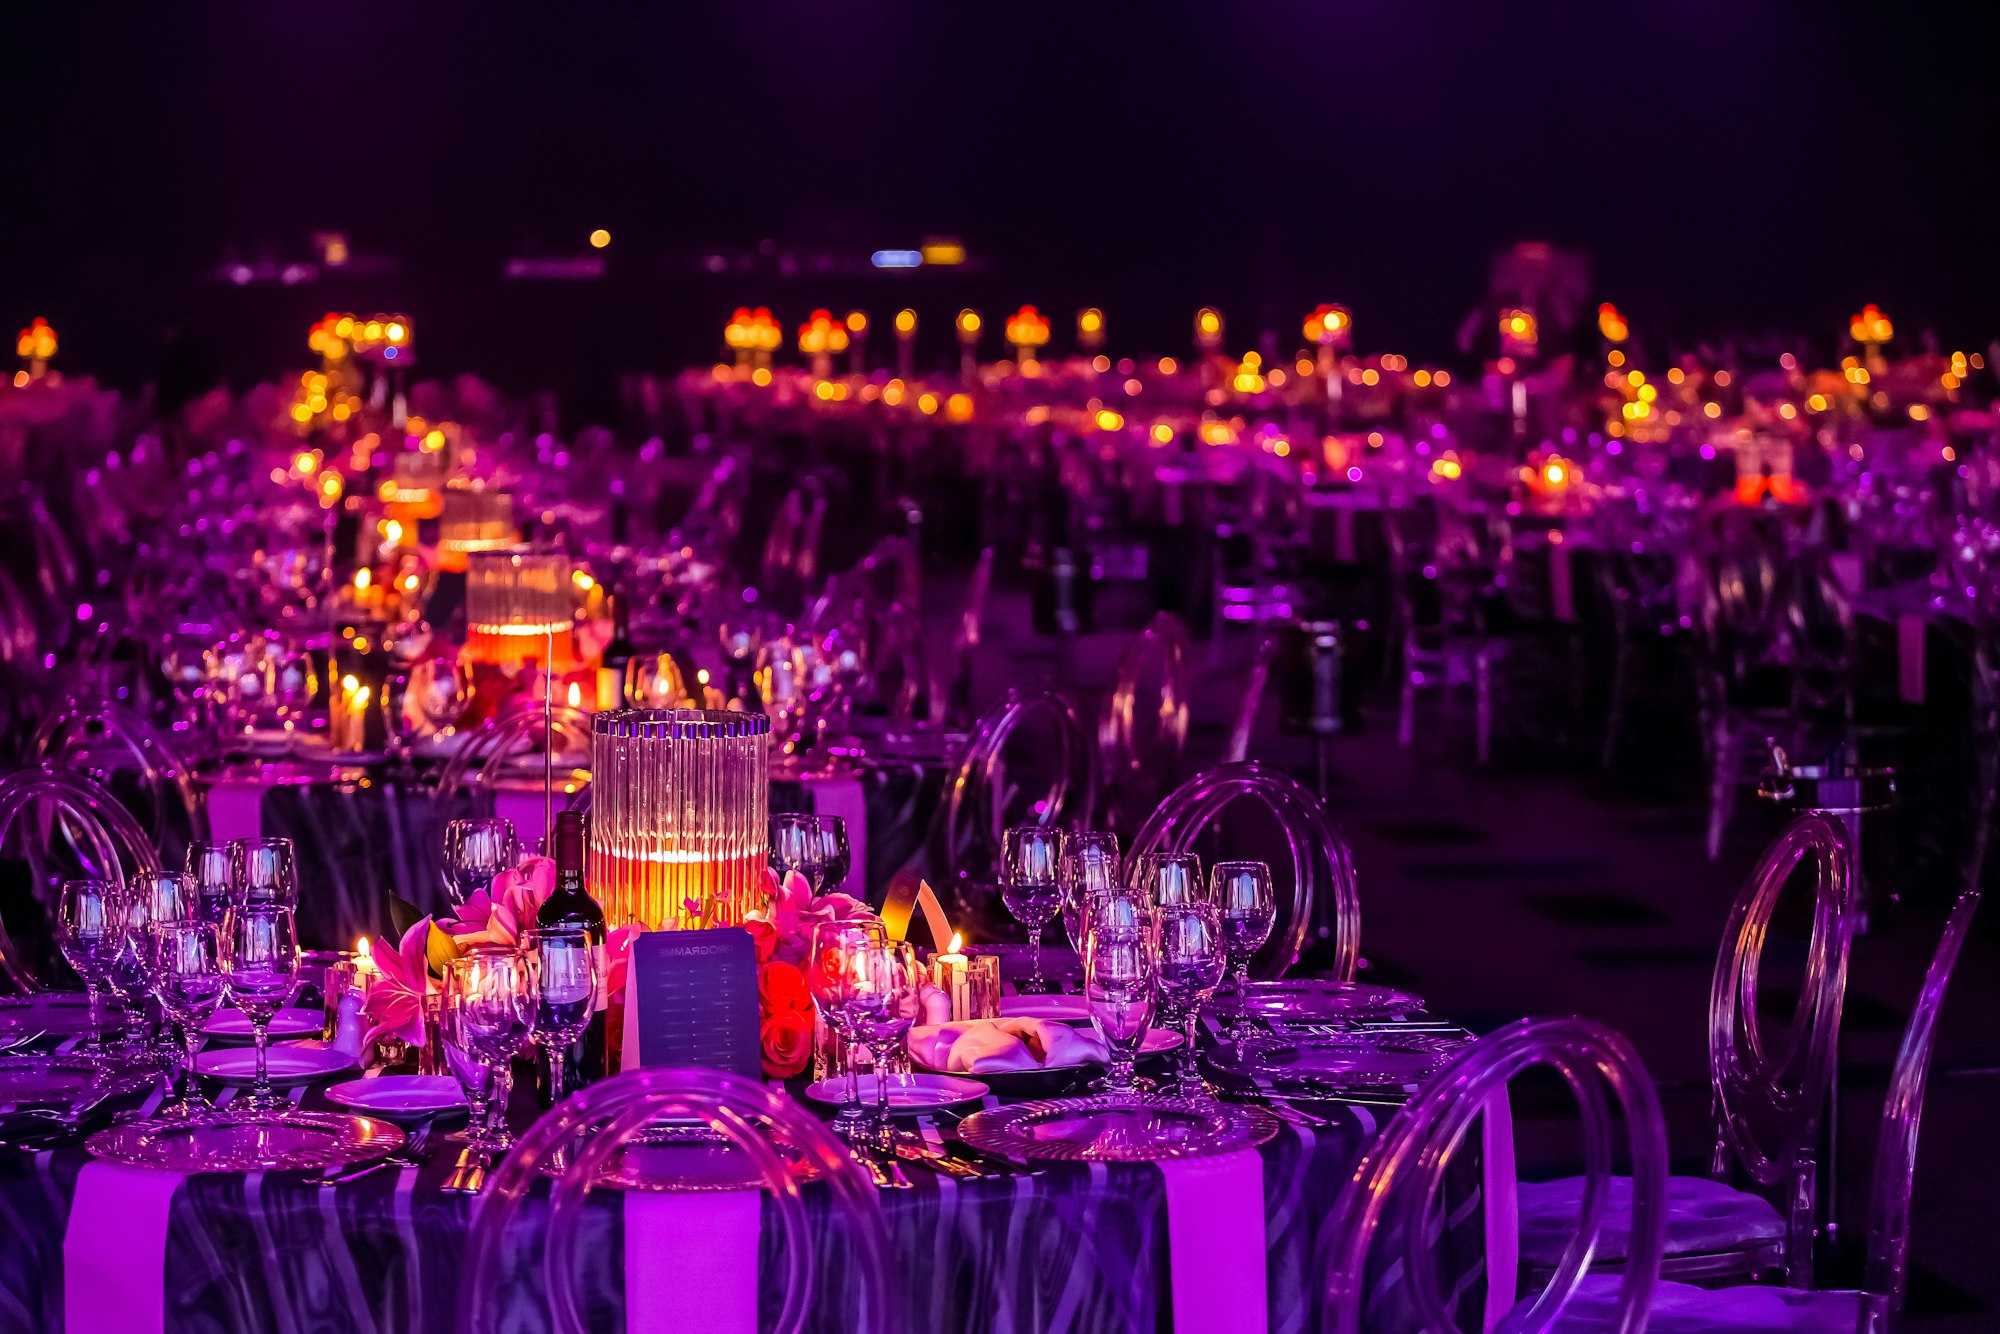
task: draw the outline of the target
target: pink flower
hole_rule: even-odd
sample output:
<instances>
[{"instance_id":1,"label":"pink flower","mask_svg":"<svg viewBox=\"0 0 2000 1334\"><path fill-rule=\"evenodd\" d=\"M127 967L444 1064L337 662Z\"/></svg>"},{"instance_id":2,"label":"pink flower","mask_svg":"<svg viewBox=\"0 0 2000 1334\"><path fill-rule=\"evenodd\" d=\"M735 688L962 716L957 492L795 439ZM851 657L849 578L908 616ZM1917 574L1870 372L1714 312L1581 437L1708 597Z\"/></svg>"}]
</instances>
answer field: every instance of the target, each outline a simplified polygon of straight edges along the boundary
<instances>
[{"instance_id":1,"label":"pink flower","mask_svg":"<svg viewBox=\"0 0 2000 1334\"><path fill-rule=\"evenodd\" d=\"M517 942L524 926L533 922L542 902L554 891L555 867L552 859L531 856L515 868L497 873L488 889L476 891L461 905L459 919L440 924L462 946L485 944L512 946Z\"/></svg>"},{"instance_id":2,"label":"pink flower","mask_svg":"<svg viewBox=\"0 0 2000 1334\"><path fill-rule=\"evenodd\" d=\"M640 924L630 924L613 929L607 936L604 948L605 986L607 999L616 1007L627 986L632 942L645 929Z\"/></svg>"},{"instance_id":3,"label":"pink flower","mask_svg":"<svg viewBox=\"0 0 2000 1334\"><path fill-rule=\"evenodd\" d=\"M383 1038L397 1039L418 1047L424 1043L424 997L429 987L428 941L433 921L426 916L406 931L398 944L392 946L384 939L376 940L371 954L380 971L370 989L362 1010L372 1025L364 1037L364 1046Z\"/></svg>"}]
</instances>

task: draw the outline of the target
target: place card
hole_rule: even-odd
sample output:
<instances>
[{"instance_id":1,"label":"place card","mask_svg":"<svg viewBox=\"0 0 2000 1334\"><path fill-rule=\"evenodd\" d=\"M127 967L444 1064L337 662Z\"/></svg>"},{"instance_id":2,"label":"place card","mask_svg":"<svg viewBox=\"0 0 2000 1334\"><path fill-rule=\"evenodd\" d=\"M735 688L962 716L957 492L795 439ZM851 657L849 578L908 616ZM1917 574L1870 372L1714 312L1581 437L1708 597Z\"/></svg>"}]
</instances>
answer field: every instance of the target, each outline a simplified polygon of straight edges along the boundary
<instances>
[{"instance_id":1,"label":"place card","mask_svg":"<svg viewBox=\"0 0 2000 1334\"><path fill-rule=\"evenodd\" d=\"M739 927L698 930L646 932L633 939L626 996L622 1046L622 1067L700 1067L724 1070L753 1079L761 1078L756 951L750 934Z\"/></svg>"}]
</instances>

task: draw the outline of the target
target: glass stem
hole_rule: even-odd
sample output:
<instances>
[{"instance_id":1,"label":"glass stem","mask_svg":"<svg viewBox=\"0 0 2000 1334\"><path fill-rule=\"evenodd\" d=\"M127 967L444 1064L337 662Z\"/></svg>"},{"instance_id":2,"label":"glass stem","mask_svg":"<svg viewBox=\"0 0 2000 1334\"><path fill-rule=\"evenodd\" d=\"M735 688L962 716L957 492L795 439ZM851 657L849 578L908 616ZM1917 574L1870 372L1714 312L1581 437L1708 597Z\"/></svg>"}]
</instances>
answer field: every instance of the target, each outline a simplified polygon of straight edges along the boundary
<instances>
[{"instance_id":1,"label":"glass stem","mask_svg":"<svg viewBox=\"0 0 2000 1334\"><path fill-rule=\"evenodd\" d=\"M1184 1040L1181 1062L1183 1084L1193 1085L1200 1079L1196 1054L1196 1039L1200 1010L1199 1003L1188 1005L1183 1021Z\"/></svg>"},{"instance_id":2,"label":"glass stem","mask_svg":"<svg viewBox=\"0 0 2000 1334\"><path fill-rule=\"evenodd\" d=\"M886 1126L888 1114L887 1084L884 1055L885 1047L881 1044L870 1044L871 1070L874 1076L876 1088L875 1107L875 1121L878 1127Z\"/></svg>"},{"instance_id":3,"label":"glass stem","mask_svg":"<svg viewBox=\"0 0 2000 1334\"><path fill-rule=\"evenodd\" d=\"M91 1035L85 1045L87 1051L95 1052L103 1050L103 1039L100 1015L100 984L86 978L85 983L87 1010L87 1020Z\"/></svg>"},{"instance_id":4,"label":"glass stem","mask_svg":"<svg viewBox=\"0 0 2000 1334\"><path fill-rule=\"evenodd\" d=\"M861 1058L861 1046L853 1038L842 1035L845 1048L846 1087L841 1118L851 1121L861 1116L859 1085L859 1062Z\"/></svg>"},{"instance_id":5,"label":"glass stem","mask_svg":"<svg viewBox=\"0 0 2000 1334\"><path fill-rule=\"evenodd\" d=\"M181 1065L182 1088L180 1095L183 1101L191 1105L204 1101L200 1093L196 1063L202 1040L201 1025L191 1017L182 1023L182 1036L184 1055Z\"/></svg>"},{"instance_id":6,"label":"glass stem","mask_svg":"<svg viewBox=\"0 0 2000 1334\"><path fill-rule=\"evenodd\" d=\"M1043 926L1030 927L1029 941L1030 955L1030 986L1039 991L1042 980L1040 965L1040 956Z\"/></svg>"},{"instance_id":7,"label":"glass stem","mask_svg":"<svg viewBox=\"0 0 2000 1334\"><path fill-rule=\"evenodd\" d=\"M467 1138L477 1143L486 1132L490 1099L490 1068L488 1079L472 1081L473 1087L467 1090L468 1109L469 1113L468 1119Z\"/></svg>"},{"instance_id":8,"label":"glass stem","mask_svg":"<svg viewBox=\"0 0 2000 1334\"><path fill-rule=\"evenodd\" d=\"M566 1051L564 1045L556 1044L551 1047L550 1054L551 1076L551 1093L552 1105L561 1103L565 1094L564 1080Z\"/></svg>"},{"instance_id":9,"label":"glass stem","mask_svg":"<svg viewBox=\"0 0 2000 1334\"><path fill-rule=\"evenodd\" d=\"M270 1098L274 1094L268 1082L267 1060L268 1044L268 1020L255 1020L253 1024L253 1037L255 1049L255 1075L253 1087L253 1098L261 1100Z\"/></svg>"}]
</instances>

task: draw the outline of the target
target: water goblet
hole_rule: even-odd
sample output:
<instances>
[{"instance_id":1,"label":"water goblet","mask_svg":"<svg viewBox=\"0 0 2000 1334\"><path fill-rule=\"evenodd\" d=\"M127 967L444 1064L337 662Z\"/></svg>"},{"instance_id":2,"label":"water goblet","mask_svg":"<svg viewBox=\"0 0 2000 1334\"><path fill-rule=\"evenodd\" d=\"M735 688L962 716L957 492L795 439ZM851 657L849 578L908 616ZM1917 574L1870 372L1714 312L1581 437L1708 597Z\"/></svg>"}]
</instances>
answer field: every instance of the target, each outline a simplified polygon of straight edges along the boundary
<instances>
[{"instance_id":1,"label":"water goblet","mask_svg":"<svg viewBox=\"0 0 2000 1334\"><path fill-rule=\"evenodd\" d=\"M90 1034L79 1053L99 1061L106 1057L99 998L122 944L117 903L121 890L109 881L93 879L69 879L61 886L56 940L61 954L85 985Z\"/></svg>"},{"instance_id":2,"label":"water goblet","mask_svg":"<svg viewBox=\"0 0 2000 1334\"><path fill-rule=\"evenodd\" d=\"M816 923L812 931L807 964L808 989L828 1027L846 1044L846 1087L839 1112L832 1124L835 1132L850 1141L859 1141L867 1121L860 1101L855 1047L863 1040L858 1025L857 999L862 961L869 950L887 943L886 930L878 920L848 920Z\"/></svg>"},{"instance_id":3,"label":"water goblet","mask_svg":"<svg viewBox=\"0 0 2000 1334\"><path fill-rule=\"evenodd\" d=\"M591 932L584 926L557 925L532 928L525 938L534 976L536 999L531 1035L550 1061L552 1099L559 1103L566 1094L566 1057L573 1046L582 1038L593 1016L601 986Z\"/></svg>"},{"instance_id":4,"label":"water goblet","mask_svg":"<svg viewBox=\"0 0 2000 1334\"><path fill-rule=\"evenodd\" d=\"M446 887L455 906L462 906L476 891L488 889L497 875L516 866L519 860L518 836L511 821L500 818L450 820L445 829L443 863Z\"/></svg>"},{"instance_id":5,"label":"water goblet","mask_svg":"<svg viewBox=\"0 0 2000 1334\"><path fill-rule=\"evenodd\" d=\"M1249 1018L1247 985L1249 960L1269 938L1275 923L1275 899L1270 870L1263 862L1227 861L1214 864L1210 879L1211 897L1220 912L1223 938L1233 970L1238 1012L1231 1030L1231 1039L1240 1042L1256 1033Z\"/></svg>"},{"instance_id":6,"label":"water goblet","mask_svg":"<svg viewBox=\"0 0 2000 1334\"><path fill-rule=\"evenodd\" d=\"M1199 856L1192 853L1153 852L1142 855L1136 859L1132 877L1132 886L1145 894L1149 901L1159 907L1210 901L1208 887L1203 875Z\"/></svg>"},{"instance_id":7,"label":"water goblet","mask_svg":"<svg viewBox=\"0 0 2000 1334\"><path fill-rule=\"evenodd\" d=\"M1086 930L1087 906L1092 899L1123 886L1119 871L1116 836L1109 833L1084 833L1070 837L1063 861L1063 894L1062 917L1071 946L1080 959Z\"/></svg>"},{"instance_id":8,"label":"water goblet","mask_svg":"<svg viewBox=\"0 0 2000 1334\"><path fill-rule=\"evenodd\" d=\"M889 1135L888 1112L889 1071L894 1062L890 1054L899 1049L919 1013L921 976L913 947L905 942L885 940L865 947L855 959L852 1022L869 1051L875 1083L875 1108L862 1135L871 1142L882 1145Z\"/></svg>"},{"instance_id":9,"label":"water goblet","mask_svg":"<svg viewBox=\"0 0 2000 1334\"><path fill-rule=\"evenodd\" d=\"M1041 940L1044 930L1060 910L1065 897L1061 873L1065 838L1062 829L1052 825L1022 825L1007 830L1003 839L1000 895L1009 912L1028 930L1030 976L1020 984L1022 994L1042 994L1053 990L1053 985L1041 976Z\"/></svg>"},{"instance_id":10,"label":"water goblet","mask_svg":"<svg viewBox=\"0 0 2000 1334\"><path fill-rule=\"evenodd\" d=\"M111 920L117 932L117 943L104 982L122 1012L124 1036L115 1053L124 1059L138 1061L149 1056L152 1045L146 1005L151 996L149 923L151 900L138 894L136 887L128 887L111 900Z\"/></svg>"},{"instance_id":11,"label":"water goblet","mask_svg":"<svg viewBox=\"0 0 2000 1334\"><path fill-rule=\"evenodd\" d=\"M1158 987L1161 1004L1170 1020L1179 1022L1184 1040L1177 1062L1177 1091L1184 1097L1204 1098L1212 1093L1201 1076L1195 1048L1200 1011L1218 987L1227 963L1219 909L1208 901L1164 903L1155 910L1158 927Z\"/></svg>"},{"instance_id":12,"label":"water goblet","mask_svg":"<svg viewBox=\"0 0 2000 1334\"><path fill-rule=\"evenodd\" d=\"M238 838L232 845L232 903L242 905L296 908L298 891L295 848L292 839L281 837Z\"/></svg>"},{"instance_id":13,"label":"water goblet","mask_svg":"<svg viewBox=\"0 0 2000 1334\"><path fill-rule=\"evenodd\" d=\"M1137 1053L1150 1026L1155 999L1158 959L1154 933L1132 913L1132 900L1113 896L1098 901L1105 910L1088 920L1084 956L1085 996L1093 1027L1105 1043L1110 1059L1108 1073L1097 1086L1108 1098L1126 1100L1144 1091L1134 1072Z\"/></svg>"},{"instance_id":14,"label":"water goblet","mask_svg":"<svg viewBox=\"0 0 2000 1334\"><path fill-rule=\"evenodd\" d=\"M233 1104L256 1114L282 1111L289 1103L270 1083L268 1075L269 1023L291 995L300 961L292 907L273 902L245 902L232 905L224 928L223 965L229 999L252 1025L255 1054L255 1071L252 1087Z\"/></svg>"},{"instance_id":15,"label":"water goblet","mask_svg":"<svg viewBox=\"0 0 2000 1334\"><path fill-rule=\"evenodd\" d=\"M199 915L219 925L225 917L235 884L234 851L231 842L198 840L190 843L186 855L186 871L193 881L200 909Z\"/></svg>"},{"instance_id":16,"label":"water goblet","mask_svg":"<svg viewBox=\"0 0 2000 1334\"><path fill-rule=\"evenodd\" d=\"M780 813L770 817L769 830L770 836L769 865L782 881L795 873L804 878L814 894L820 893L826 877L824 850L817 816L801 813Z\"/></svg>"},{"instance_id":17,"label":"water goblet","mask_svg":"<svg viewBox=\"0 0 2000 1334\"><path fill-rule=\"evenodd\" d=\"M451 961L444 998L442 1021L448 1047L456 1049L453 1065L466 1092L472 1115L462 1139L480 1152L499 1152L513 1142L504 1120L507 1090L511 1087L511 1062L528 1046L537 1008L535 982L527 957L510 950L492 948L464 955Z\"/></svg>"},{"instance_id":18,"label":"water goblet","mask_svg":"<svg viewBox=\"0 0 2000 1334\"><path fill-rule=\"evenodd\" d=\"M156 1114L163 1117L194 1119L211 1108L200 1089L194 1064L201 1045L203 1029L224 995L222 927L216 923L196 918L154 920L150 925L151 947L150 973L156 995L165 1013L179 1025L182 1049L173 1069L180 1096L161 1105Z\"/></svg>"},{"instance_id":19,"label":"water goblet","mask_svg":"<svg viewBox=\"0 0 2000 1334\"><path fill-rule=\"evenodd\" d=\"M821 892L835 892L846 883L852 864L852 855L845 819L837 816L819 815L815 817L822 863Z\"/></svg>"}]
</instances>

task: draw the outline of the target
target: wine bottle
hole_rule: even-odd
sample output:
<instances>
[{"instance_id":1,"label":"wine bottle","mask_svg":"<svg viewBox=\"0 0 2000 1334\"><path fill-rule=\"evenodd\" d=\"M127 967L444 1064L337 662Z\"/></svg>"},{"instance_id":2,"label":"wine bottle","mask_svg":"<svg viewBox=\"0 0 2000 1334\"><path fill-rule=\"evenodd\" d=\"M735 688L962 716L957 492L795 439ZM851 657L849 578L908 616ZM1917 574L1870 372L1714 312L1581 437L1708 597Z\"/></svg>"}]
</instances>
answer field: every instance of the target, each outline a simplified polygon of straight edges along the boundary
<instances>
[{"instance_id":1,"label":"wine bottle","mask_svg":"<svg viewBox=\"0 0 2000 1334\"><path fill-rule=\"evenodd\" d=\"M603 949L606 937L605 918L600 905L590 896L585 883L586 846L585 817L581 812L565 811L557 813L552 845L556 864L556 884L537 912L537 926L581 926L588 931L597 960L599 987L596 1010L582 1038L569 1053L573 1085L580 1086L605 1076L607 1070L606 1013L608 1007Z\"/></svg>"},{"instance_id":2,"label":"wine bottle","mask_svg":"<svg viewBox=\"0 0 2000 1334\"><path fill-rule=\"evenodd\" d=\"M613 624L612 636L601 653L601 670L609 675L610 688L620 708L630 703L625 696L628 668L637 651L630 637L629 605L626 597L614 588L606 594Z\"/></svg>"}]
</instances>

